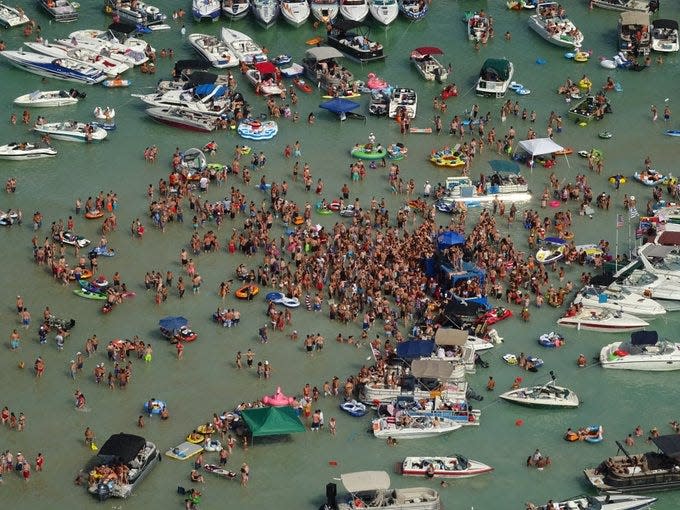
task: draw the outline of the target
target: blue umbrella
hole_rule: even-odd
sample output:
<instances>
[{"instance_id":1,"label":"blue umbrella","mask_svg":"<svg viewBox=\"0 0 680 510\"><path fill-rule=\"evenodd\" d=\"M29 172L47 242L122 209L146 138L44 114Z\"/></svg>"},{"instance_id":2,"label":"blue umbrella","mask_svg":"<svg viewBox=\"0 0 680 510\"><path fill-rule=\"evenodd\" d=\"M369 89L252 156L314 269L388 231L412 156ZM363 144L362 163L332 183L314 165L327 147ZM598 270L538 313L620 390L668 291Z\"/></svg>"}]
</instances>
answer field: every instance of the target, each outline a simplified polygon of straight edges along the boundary
<instances>
[{"instance_id":1,"label":"blue umbrella","mask_svg":"<svg viewBox=\"0 0 680 510\"><path fill-rule=\"evenodd\" d=\"M494 172L515 173L520 173L520 168L519 164L514 161L506 160L490 160L489 164Z\"/></svg>"},{"instance_id":2,"label":"blue umbrella","mask_svg":"<svg viewBox=\"0 0 680 510\"><path fill-rule=\"evenodd\" d=\"M465 243L465 237L457 232L451 231L446 231L438 236L437 240L439 249L443 249L447 248L451 246L463 244Z\"/></svg>"},{"instance_id":3,"label":"blue umbrella","mask_svg":"<svg viewBox=\"0 0 680 510\"><path fill-rule=\"evenodd\" d=\"M159 320L159 326L164 329L170 331L175 331L188 324L189 322L185 317L179 316L174 317L170 316Z\"/></svg>"},{"instance_id":4,"label":"blue umbrella","mask_svg":"<svg viewBox=\"0 0 680 510\"><path fill-rule=\"evenodd\" d=\"M359 107L361 105L358 103L347 99L341 98L334 98L319 105L319 107L327 110L333 113L337 114L346 113L351 111Z\"/></svg>"}]
</instances>

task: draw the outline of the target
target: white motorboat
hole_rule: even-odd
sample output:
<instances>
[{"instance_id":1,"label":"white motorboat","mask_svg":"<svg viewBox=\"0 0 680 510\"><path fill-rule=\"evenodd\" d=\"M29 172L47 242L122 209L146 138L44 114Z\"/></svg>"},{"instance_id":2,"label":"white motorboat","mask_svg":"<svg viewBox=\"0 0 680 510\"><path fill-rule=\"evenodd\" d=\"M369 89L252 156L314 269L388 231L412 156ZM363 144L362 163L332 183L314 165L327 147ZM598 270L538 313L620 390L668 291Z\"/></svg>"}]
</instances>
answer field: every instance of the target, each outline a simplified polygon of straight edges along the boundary
<instances>
[{"instance_id":1,"label":"white motorboat","mask_svg":"<svg viewBox=\"0 0 680 510\"><path fill-rule=\"evenodd\" d=\"M407 116L411 119L415 118L417 111L417 94L414 89L398 87L393 89L390 95L390 99L388 111L388 116L391 118L395 118L399 112L400 113Z\"/></svg>"},{"instance_id":2,"label":"white motorboat","mask_svg":"<svg viewBox=\"0 0 680 510\"><path fill-rule=\"evenodd\" d=\"M679 35L679 28L677 20L663 19L652 20L651 46L653 51L662 52L676 52L680 50Z\"/></svg>"},{"instance_id":3,"label":"white motorboat","mask_svg":"<svg viewBox=\"0 0 680 510\"><path fill-rule=\"evenodd\" d=\"M372 421L372 427L373 433L376 438L383 439L390 437L397 439L412 439L434 437L442 435L459 429L463 426L455 421L442 418L432 417L423 415L415 416L405 414L398 418L379 418Z\"/></svg>"},{"instance_id":4,"label":"white motorboat","mask_svg":"<svg viewBox=\"0 0 680 510\"><path fill-rule=\"evenodd\" d=\"M386 418L398 421L406 414L412 417L425 416L436 418L450 420L464 427L480 427L482 410L474 408L468 399L444 400L439 397L418 399L409 395L402 395L387 403L382 402L377 405L377 413L379 418ZM470 396L473 397L473 391L469 390Z\"/></svg>"},{"instance_id":5,"label":"white motorboat","mask_svg":"<svg viewBox=\"0 0 680 510\"><path fill-rule=\"evenodd\" d=\"M250 9L250 0L223 0L222 7L222 13L227 17L235 20L244 18L248 13Z\"/></svg>"},{"instance_id":6,"label":"white motorboat","mask_svg":"<svg viewBox=\"0 0 680 510\"><path fill-rule=\"evenodd\" d=\"M285 21L294 26L298 27L304 24L311 14L310 6L307 0L281 0L280 4L281 14Z\"/></svg>"},{"instance_id":7,"label":"white motorboat","mask_svg":"<svg viewBox=\"0 0 680 510\"><path fill-rule=\"evenodd\" d=\"M676 343L665 340L659 340L657 331L642 331L631 334L630 341L612 343L602 348L599 357L601 365L605 368L628 370L651 371L665 371L680 370L680 343Z\"/></svg>"},{"instance_id":8,"label":"white motorboat","mask_svg":"<svg viewBox=\"0 0 680 510\"><path fill-rule=\"evenodd\" d=\"M467 36L470 41L487 41L489 37L489 33L491 28L490 19L486 14L475 13L467 19Z\"/></svg>"},{"instance_id":9,"label":"white motorboat","mask_svg":"<svg viewBox=\"0 0 680 510\"><path fill-rule=\"evenodd\" d=\"M654 318L663 315L667 313L665 308L654 300L647 298L642 295L624 289L616 290L605 287L589 285L581 289L574 299L574 304L580 305L591 308L598 308L615 311L618 311L641 317L650 318Z\"/></svg>"},{"instance_id":10,"label":"white motorboat","mask_svg":"<svg viewBox=\"0 0 680 510\"><path fill-rule=\"evenodd\" d=\"M657 498L642 496L613 493L599 496L583 495L570 498L566 500L554 503L561 509L600 510L642 510L649 509L653 503L657 502ZM546 505L535 506L535 510L554 510Z\"/></svg>"},{"instance_id":11,"label":"white motorboat","mask_svg":"<svg viewBox=\"0 0 680 510\"><path fill-rule=\"evenodd\" d=\"M339 0L311 0L311 11L314 18L323 23L333 22L339 13Z\"/></svg>"},{"instance_id":12,"label":"white motorboat","mask_svg":"<svg viewBox=\"0 0 680 510\"><path fill-rule=\"evenodd\" d=\"M648 55L651 49L650 13L625 11L619 15L618 28L619 50L625 54L631 54L644 56Z\"/></svg>"},{"instance_id":13,"label":"white motorboat","mask_svg":"<svg viewBox=\"0 0 680 510\"><path fill-rule=\"evenodd\" d=\"M562 47L575 49L581 47L583 43L583 35L571 21L563 15L561 17L559 10L563 8L556 2L545 2L537 4L536 13L531 15L528 20L529 27L544 39L552 44Z\"/></svg>"},{"instance_id":14,"label":"white motorboat","mask_svg":"<svg viewBox=\"0 0 680 510\"><path fill-rule=\"evenodd\" d=\"M9 28L19 26L29 22L30 20L22 10L0 3L0 25Z\"/></svg>"},{"instance_id":15,"label":"white motorboat","mask_svg":"<svg viewBox=\"0 0 680 510\"><path fill-rule=\"evenodd\" d=\"M23 107L58 107L76 104L79 100L80 96L77 92L72 93L64 90L42 91L38 90L18 97L13 101L15 105Z\"/></svg>"},{"instance_id":16,"label":"white motorboat","mask_svg":"<svg viewBox=\"0 0 680 510\"><path fill-rule=\"evenodd\" d=\"M481 96L501 98L505 96L514 75L514 68L513 63L505 59L487 59L482 66L476 88L476 94Z\"/></svg>"},{"instance_id":17,"label":"white motorboat","mask_svg":"<svg viewBox=\"0 0 680 510\"><path fill-rule=\"evenodd\" d=\"M512 403L528 407L541 408L574 408L579 406L579 398L573 391L567 388L554 385L556 378L551 371L551 380L545 385L521 388L509 391L499 395L500 398Z\"/></svg>"},{"instance_id":18,"label":"white motorboat","mask_svg":"<svg viewBox=\"0 0 680 510\"><path fill-rule=\"evenodd\" d=\"M199 22L205 19L214 22L218 20L220 16L222 6L221 5L221 0L192 0L192 15L195 21Z\"/></svg>"},{"instance_id":19,"label":"white motorboat","mask_svg":"<svg viewBox=\"0 0 680 510\"><path fill-rule=\"evenodd\" d=\"M401 14L410 21L417 21L425 17L429 11L429 2L424 2L420 0L399 0L399 7Z\"/></svg>"},{"instance_id":20,"label":"white motorboat","mask_svg":"<svg viewBox=\"0 0 680 510\"><path fill-rule=\"evenodd\" d=\"M267 60L266 56L259 45L254 42L252 38L241 32L224 27L221 30L221 39L229 48L239 61L245 62L249 64L256 62L262 62Z\"/></svg>"},{"instance_id":21,"label":"white motorboat","mask_svg":"<svg viewBox=\"0 0 680 510\"><path fill-rule=\"evenodd\" d=\"M366 403L383 402L389 402L402 395L409 394L413 395L417 399L423 399L430 398L432 390L422 387L411 388L408 386L399 385L394 387L388 386L379 381L374 381L366 383L361 394L361 400ZM445 383L438 385L436 391L440 391L442 399L451 400L465 398L467 388L467 384L463 381L452 383ZM465 373L465 369L461 366L460 370L463 378Z\"/></svg>"},{"instance_id":22,"label":"white motorboat","mask_svg":"<svg viewBox=\"0 0 680 510\"><path fill-rule=\"evenodd\" d=\"M657 300L663 300L680 301L680 279L650 272L646 270L634 270L630 275L620 282L609 286L614 289L619 288L626 289L641 294L646 297Z\"/></svg>"},{"instance_id":23,"label":"white motorboat","mask_svg":"<svg viewBox=\"0 0 680 510\"><path fill-rule=\"evenodd\" d=\"M491 472L493 468L481 462L470 459L460 454L456 454L451 456L418 456L406 457L400 466L400 473L405 476L414 476L432 478L448 478L457 479L468 478Z\"/></svg>"},{"instance_id":24,"label":"white motorboat","mask_svg":"<svg viewBox=\"0 0 680 510\"><path fill-rule=\"evenodd\" d=\"M448 77L448 69L438 61L435 55L442 55L443 51L436 47L420 47L413 50L410 55L410 59L413 63L418 71L425 80L431 81L444 82Z\"/></svg>"},{"instance_id":25,"label":"white motorboat","mask_svg":"<svg viewBox=\"0 0 680 510\"><path fill-rule=\"evenodd\" d=\"M278 0L251 0L251 4L254 16L257 23L264 28L267 29L274 25L279 14L280 9Z\"/></svg>"},{"instance_id":26,"label":"white motorboat","mask_svg":"<svg viewBox=\"0 0 680 510\"><path fill-rule=\"evenodd\" d=\"M369 11L373 18L380 24L384 26L390 25L397 17L399 13L399 8L397 0L368 0Z\"/></svg>"},{"instance_id":27,"label":"white motorboat","mask_svg":"<svg viewBox=\"0 0 680 510\"><path fill-rule=\"evenodd\" d=\"M385 59L384 48L382 44L370 38L368 28L362 23L350 21L337 20L335 23L327 27L327 38L326 43L342 52L348 57L363 63L376 61Z\"/></svg>"},{"instance_id":28,"label":"white motorboat","mask_svg":"<svg viewBox=\"0 0 680 510\"><path fill-rule=\"evenodd\" d=\"M325 507L341 510L356 510L362 508L368 509L379 508L386 510L441 510L441 505L439 493L433 489L425 487L400 488L394 489L390 487L390 479L388 473L384 471L365 471L363 472L345 473L340 476L341 482L351 497L338 501L334 490L330 494L327 490Z\"/></svg>"},{"instance_id":29,"label":"white motorboat","mask_svg":"<svg viewBox=\"0 0 680 510\"><path fill-rule=\"evenodd\" d=\"M664 246L648 243L639 248L638 253L638 260L642 262L643 268L651 273L667 278L680 280L680 260L676 246Z\"/></svg>"},{"instance_id":30,"label":"white motorboat","mask_svg":"<svg viewBox=\"0 0 680 510\"><path fill-rule=\"evenodd\" d=\"M8 51L1 51L0 55L6 58L15 66L19 68L38 75L64 80L88 84L95 84L103 81L108 77L105 73L84 62L68 58L54 58L44 55L32 52L16 51L6 50Z\"/></svg>"},{"instance_id":31,"label":"white motorboat","mask_svg":"<svg viewBox=\"0 0 680 510\"><path fill-rule=\"evenodd\" d=\"M20 143L12 143L0 146L0 159L19 161L38 159L42 158L53 157L57 155L57 151L51 147L48 146L44 147L26 142Z\"/></svg>"},{"instance_id":32,"label":"white motorboat","mask_svg":"<svg viewBox=\"0 0 680 510\"><path fill-rule=\"evenodd\" d=\"M214 68L228 68L238 66L239 60L227 44L216 37L210 35L197 33L189 35L188 40L192 47L210 63Z\"/></svg>"},{"instance_id":33,"label":"white motorboat","mask_svg":"<svg viewBox=\"0 0 680 510\"><path fill-rule=\"evenodd\" d=\"M507 203L517 203L530 202L532 195L528 188L528 182L520 174L504 174L501 180L487 183L483 193L479 193L478 187L468 176L452 176L446 178L446 194L435 203L436 208L443 212L452 212L456 210L459 203L464 203L468 207L490 203L497 199ZM454 155L457 150L454 146L454 151L450 154Z\"/></svg>"},{"instance_id":34,"label":"white motorboat","mask_svg":"<svg viewBox=\"0 0 680 510\"><path fill-rule=\"evenodd\" d=\"M566 240L559 238L549 237L542 240L541 245L535 256L536 261L542 264L550 264L563 258L566 250Z\"/></svg>"},{"instance_id":35,"label":"white motorboat","mask_svg":"<svg viewBox=\"0 0 680 510\"><path fill-rule=\"evenodd\" d=\"M62 44L69 44L75 46L80 46L84 45L99 52L108 52L126 56L130 58L134 61L134 65L139 65L149 60L146 54L146 50L149 45L148 41L133 37L127 37L123 41L116 36L112 31L108 30L85 29L70 33L67 39L57 40ZM153 47L149 48L153 51Z\"/></svg>"},{"instance_id":36,"label":"white motorboat","mask_svg":"<svg viewBox=\"0 0 680 510\"><path fill-rule=\"evenodd\" d=\"M65 122L57 122L35 125L33 129L38 133L48 135L52 138L66 141L85 142L99 142L104 140L107 136L107 131L100 127L95 126L91 124L73 121L67 121Z\"/></svg>"},{"instance_id":37,"label":"white motorboat","mask_svg":"<svg viewBox=\"0 0 680 510\"><path fill-rule=\"evenodd\" d=\"M101 42L97 40L81 40L74 38L68 39L58 39L50 43L68 49L85 49L97 54L100 54L108 58L125 63L132 67L149 61L149 59L143 51L132 50L113 42L109 43Z\"/></svg>"},{"instance_id":38,"label":"white motorboat","mask_svg":"<svg viewBox=\"0 0 680 510\"><path fill-rule=\"evenodd\" d=\"M615 311L603 310L599 308L587 308L583 307L572 315L569 313L558 320L557 324L566 327L574 327L581 330L599 331L605 333L614 333L631 332L641 330L649 326L649 323L637 317L626 313Z\"/></svg>"},{"instance_id":39,"label":"white motorboat","mask_svg":"<svg viewBox=\"0 0 680 510\"><path fill-rule=\"evenodd\" d=\"M265 62L259 62L255 64L255 68L248 69L246 72L246 77L256 90L256 93L264 96L277 95L281 95L285 91L278 84L276 78L276 73L277 69L272 62L267 61Z\"/></svg>"},{"instance_id":40,"label":"white motorboat","mask_svg":"<svg viewBox=\"0 0 680 510\"><path fill-rule=\"evenodd\" d=\"M619 11L628 11L649 12L649 2L646 0L592 0L593 6L608 10Z\"/></svg>"},{"instance_id":41,"label":"white motorboat","mask_svg":"<svg viewBox=\"0 0 680 510\"><path fill-rule=\"evenodd\" d=\"M38 0L38 5L44 9L50 17L51 16L56 22L72 22L77 20L79 16L78 11L76 7L76 3L69 0Z\"/></svg>"},{"instance_id":42,"label":"white motorboat","mask_svg":"<svg viewBox=\"0 0 680 510\"><path fill-rule=\"evenodd\" d=\"M30 49L36 52L55 58L69 58L86 63L92 67L101 71L112 77L118 76L131 68L131 65L120 60L115 60L109 57L104 56L91 49L85 48L68 48L60 45L43 42L25 42L24 44Z\"/></svg>"},{"instance_id":43,"label":"white motorboat","mask_svg":"<svg viewBox=\"0 0 680 510\"><path fill-rule=\"evenodd\" d=\"M148 27L152 29L161 25L165 28L165 23L167 16L157 7L138 0L105 0L105 11L110 14L119 18L121 22L134 26L138 26Z\"/></svg>"},{"instance_id":44,"label":"white motorboat","mask_svg":"<svg viewBox=\"0 0 680 510\"><path fill-rule=\"evenodd\" d=\"M149 106L153 106L171 108L175 108L196 113L205 114L215 117L222 115L230 104L230 100L223 97L227 89L226 85L207 85L205 91L200 86L195 89L184 90L180 89L173 89L165 92L143 95L132 94L132 97L136 97L140 99Z\"/></svg>"},{"instance_id":45,"label":"white motorboat","mask_svg":"<svg viewBox=\"0 0 680 510\"><path fill-rule=\"evenodd\" d=\"M339 12L346 20L360 22L364 21L369 13L369 9L367 0L340 0Z\"/></svg>"}]
</instances>

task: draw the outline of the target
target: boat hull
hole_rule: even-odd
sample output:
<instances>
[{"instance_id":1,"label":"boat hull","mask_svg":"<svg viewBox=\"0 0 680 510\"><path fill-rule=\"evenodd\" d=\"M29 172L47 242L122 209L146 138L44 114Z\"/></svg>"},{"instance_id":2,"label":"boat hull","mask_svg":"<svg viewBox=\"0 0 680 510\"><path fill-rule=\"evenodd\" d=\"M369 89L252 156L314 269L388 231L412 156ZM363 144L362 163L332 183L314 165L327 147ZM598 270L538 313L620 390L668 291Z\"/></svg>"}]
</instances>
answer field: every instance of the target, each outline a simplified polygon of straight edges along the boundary
<instances>
[{"instance_id":1,"label":"boat hull","mask_svg":"<svg viewBox=\"0 0 680 510\"><path fill-rule=\"evenodd\" d=\"M579 319L571 320L572 318L561 318L557 323L564 327L574 327L581 330L598 331L606 333L621 333L639 331L644 329L649 324L641 324L619 325L611 324L611 325L589 322L586 320L577 320Z\"/></svg>"},{"instance_id":2,"label":"boat hull","mask_svg":"<svg viewBox=\"0 0 680 510\"><path fill-rule=\"evenodd\" d=\"M493 471L493 468L480 462L472 460L468 460L468 469L441 469L437 468L437 460L447 466L454 458L444 457L407 457L399 467L399 472L404 476L455 479L461 479L473 477ZM434 461L435 465L434 474L427 474L427 468L422 461L429 462ZM422 466L418 468L418 463Z\"/></svg>"}]
</instances>

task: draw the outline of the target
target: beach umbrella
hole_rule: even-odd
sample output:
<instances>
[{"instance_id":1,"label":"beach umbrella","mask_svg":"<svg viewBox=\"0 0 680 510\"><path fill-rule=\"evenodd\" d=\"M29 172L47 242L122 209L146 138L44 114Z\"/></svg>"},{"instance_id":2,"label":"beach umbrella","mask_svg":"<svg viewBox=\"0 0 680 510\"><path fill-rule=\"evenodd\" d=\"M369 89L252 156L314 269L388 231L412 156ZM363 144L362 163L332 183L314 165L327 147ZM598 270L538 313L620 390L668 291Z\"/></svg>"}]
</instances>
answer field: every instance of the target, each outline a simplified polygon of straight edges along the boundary
<instances>
[{"instance_id":1,"label":"beach umbrella","mask_svg":"<svg viewBox=\"0 0 680 510\"><path fill-rule=\"evenodd\" d=\"M437 241L439 250L444 249L453 246L463 244L465 243L465 237L461 234L457 232L451 231L446 231L438 236Z\"/></svg>"},{"instance_id":2,"label":"beach umbrella","mask_svg":"<svg viewBox=\"0 0 680 510\"><path fill-rule=\"evenodd\" d=\"M359 103L343 98L334 98L319 105L319 107L327 110L332 112L336 114L345 113L349 112L359 107L360 105Z\"/></svg>"},{"instance_id":3,"label":"beach umbrella","mask_svg":"<svg viewBox=\"0 0 680 510\"><path fill-rule=\"evenodd\" d=\"M188 324L189 320L181 316L169 316L159 320L159 326L164 329L170 331L175 331Z\"/></svg>"},{"instance_id":4,"label":"beach umbrella","mask_svg":"<svg viewBox=\"0 0 680 510\"><path fill-rule=\"evenodd\" d=\"M494 172L505 173L520 173L520 167L518 163L514 161L508 160L490 160L489 164L491 168Z\"/></svg>"}]
</instances>

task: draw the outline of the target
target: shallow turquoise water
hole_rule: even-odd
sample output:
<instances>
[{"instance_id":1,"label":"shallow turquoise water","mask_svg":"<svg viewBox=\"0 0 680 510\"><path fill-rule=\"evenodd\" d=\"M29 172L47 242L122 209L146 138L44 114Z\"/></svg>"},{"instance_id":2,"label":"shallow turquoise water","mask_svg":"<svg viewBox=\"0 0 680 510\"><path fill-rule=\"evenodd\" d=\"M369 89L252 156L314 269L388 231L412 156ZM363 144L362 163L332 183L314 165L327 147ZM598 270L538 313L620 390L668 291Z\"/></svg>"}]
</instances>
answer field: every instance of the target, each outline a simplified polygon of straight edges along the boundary
<instances>
[{"instance_id":1,"label":"shallow turquoise water","mask_svg":"<svg viewBox=\"0 0 680 510\"><path fill-rule=\"evenodd\" d=\"M45 306L78 321L63 353L38 344L36 327L24 333L21 351L0 356L1 404L28 415L27 432L0 431L0 448L46 456L46 470L25 485L11 474L5 475L2 504L21 509L49 505L60 508L98 504L70 481L91 455L82 445L82 430L92 426L101 442L118 431L133 432L143 402L153 396L168 401L173 418L167 423L149 420L143 433L164 451L178 443L197 424L243 400L259 398L281 385L286 393L298 393L306 381L314 385L358 371L370 352L329 341L323 353L311 358L282 334L272 334L269 345L257 344L257 329L264 320L264 302L242 303L230 297L227 304L241 308L244 317L238 329L220 329L209 318L218 304L217 283L232 276L237 263L256 264L225 253L196 256L205 282L201 294L179 301L174 294L159 308L142 288L144 273L153 269L180 273L179 251L191 238L191 223L169 226L165 235L148 226L144 240L130 239L127 226L137 217L146 218L146 186L166 177L173 148L203 145L213 137L170 129L147 120L139 103L128 94L148 91L173 67L170 59L161 59L156 76L129 73L135 84L128 91L88 87L88 99L75 107L39 112L51 119L88 119L95 105L116 107L118 129L105 144L91 146L54 142L61 154L52 160L29 164L2 162L1 177L16 176L20 182L17 194L0 196L0 208L21 207L27 216L38 208L46 217L41 237L51 222L72 214L74 200L112 189L120 195L119 231L108 237L119 255L99 263L105 275L119 270L138 298L103 316L95 303L78 298L32 263L29 225L2 230L5 270L0 273L1 298L0 319L7 334L17 325L13 298L21 293L36 322ZM530 324L511 319L498 327L507 343L484 356L492 365L469 379L479 391L492 374L502 391L519 373L501 362L500 354L513 350L540 354L562 382L580 395L585 403L576 411L534 411L510 406L485 395L481 427L459 431L445 438L404 442L392 450L366 433L368 421L339 414L336 400L324 399L318 407L338 420L338 436L332 439L327 432L258 441L246 453L238 447L230 464L234 470L245 459L253 469L249 488L208 476L202 507L228 504L252 509L277 502L282 508L316 508L323 502L324 485L342 472L367 469L393 470L393 465L406 455L457 451L495 466L494 474L452 484L441 492L445 508L521 508L525 501L568 497L586 489L580 470L616 452L613 439L622 439L638 424L671 432L666 423L676 418L676 374L611 374L593 366L577 372L575 360L580 351L591 357L618 337L566 330L568 345L557 351L545 351L535 343L539 334L555 329L556 309L533 310ZM567 105L553 92L565 79L587 73L598 86L611 73L625 91L612 97L614 113L601 123L581 129L568 122L556 141L576 149L602 148L607 162L602 176L588 175L596 194L604 190L614 196L614 210L591 219L575 216L576 243L615 237L615 218L623 193L635 194L643 205L651 193L633 182L616 193L605 180L612 173L632 174L648 153L659 170L674 171L679 152L676 139L662 136L663 124L650 122L649 106L678 102L678 56L640 73L604 70L595 63L574 64L526 28L526 13L509 12L498 2L438 1L425 21L411 25L399 19L388 31L374 28L374 36L386 44L387 62L368 66L349 65L359 78L372 71L397 85L417 87L420 94L416 126L431 126L433 97L441 86L423 82L407 60L408 53L416 46L439 45L445 52L444 60L452 62L461 97L449 101L448 119L478 103L482 112L491 111L497 133L513 125L521 136L530 125L512 117L502 126L498 113L501 101L476 98L470 90L484 58L506 56L515 63L516 79L532 90L532 95L516 98L524 108L537 110L539 134L550 110L566 115ZM300 117L314 110L318 122L312 127L283 120L277 139L252 145L268 154L267 178L290 181L291 163L280 156L284 145L299 139L314 178L323 177L329 197L334 196L347 179L348 149L373 131L383 143L400 140L397 124L383 119L341 123L318 109L318 95L300 96ZM132 384L124 391L96 387L89 373L104 354L86 362L85 373L73 382L68 376L68 362L93 332L103 340L138 335L154 344L155 356L152 365L135 364ZM104 506L132 508L181 508L176 485L188 486L189 465L165 459L129 501L107 501ZM617 14L600 10L589 12L584 2L568 2L570 16L586 35L585 47L597 56L615 53ZM411 155L400 164L402 175L419 183L442 181L447 173L430 166L426 159L431 150L453 142L446 136L411 135L404 139ZM280 23L266 33L246 20L232 24L277 54L287 52L299 60L307 47L303 43L316 33L310 24L297 30ZM69 88L71 84L42 79L2 64L3 87L1 116L10 117L13 97L38 88ZM187 347L182 362L157 332L157 319L172 314L186 315L202 337ZM476 53L467 41L460 15L481 5L495 17L497 38ZM51 24L39 14L44 36L53 39L80 28L108 25L98 2L83 2L82 20L75 25ZM304 310L294 311L294 326L302 335L318 331L327 338L359 332L358 326L343 327ZM364 202L383 195L393 209L402 201L390 193L385 173L377 169L351 191ZM258 360L268 359L275 369L272 381L259 381L253 373L233 369L234 353L252 346ZM607 439L600 445L568 444L560 439L566 427L603 423ZM177 58L192 57L175 24L173 30L147 36L156 48L173 47ZM555 464L543 473L524 468L524 459L537 447L552 457ZM588 170L581 159L571 156L568 167L561 161L555 171L568 182ZM242 141L229 132L214 135L221 148L215 160L226 162L233 146ZM0 125L3 142L33 138L25 126ZM35 381L30 370L16 368L20 359L29 367L38 354L47 361L44 379ZM87 395L91 413L74 412L70 398L77 387ZM679 327L676 315L653 324L664 335L674 337ZM160 147L159 163L148 166L142 158L143 149L154 142ZM549 179L543 168L530 175L531 187L538 195ZM96 241L97 225L79 218L76 230ZM187 19L188 30L215 33L228 21L197 26ZM680 18L680 5L664 1L662 17ZM660 509L675 508L680 501L678 494L661 495ZM241 79L239 84L259 113L266 108ZM11 50L23 40L20 30L1 35ZM471 173L487 172L487 153L477 158ZM309 200L299 183L288 194L300 201ZM395 486L430 484L392 476ZM524 239L524 231L516 224L507 229L514 238ZM166 11L189 7L188 2L168 1ZM524 377L527 383L546 381L545 372ZM597 132L606 129L614 133L612 140L598 140ZM213 186L206 198L215 200L224 194ZM337 217L316 217L319 223L331 226ZM257 202L265 197L253 188L247 196ZM233 226L227 220L220 234L222 240ZM511 43L500 37L507 29L513 34ZM640 442L633 450L642 452L649 446ZM620 231L622 251L628 232Z\"/></svg>"}]
</instances>

